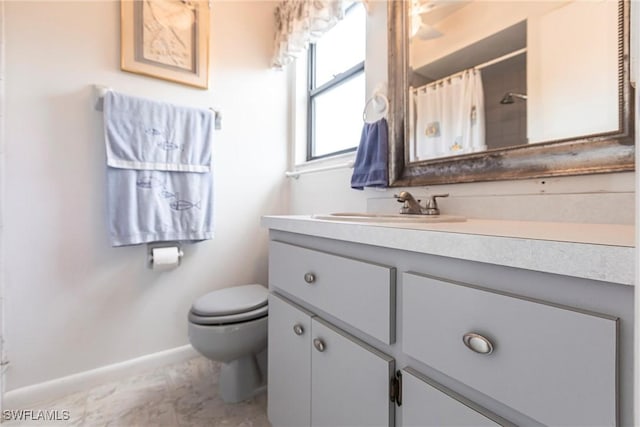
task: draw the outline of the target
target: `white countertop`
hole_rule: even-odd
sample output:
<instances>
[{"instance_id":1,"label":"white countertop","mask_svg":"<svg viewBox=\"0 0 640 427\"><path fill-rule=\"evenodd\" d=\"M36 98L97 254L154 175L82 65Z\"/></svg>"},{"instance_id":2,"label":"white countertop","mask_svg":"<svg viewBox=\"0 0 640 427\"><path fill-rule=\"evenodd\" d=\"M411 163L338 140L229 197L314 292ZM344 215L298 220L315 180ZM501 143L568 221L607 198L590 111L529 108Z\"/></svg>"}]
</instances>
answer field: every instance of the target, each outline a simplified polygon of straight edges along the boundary
<instances>
[{"instance_id":1,"label":"white countertop","mask_svg":"<svg viewBox=\"0 0 640 427\"><path fill-rule=\"evenodd\" d=\"M630 225L608 224L589 224L469 219L465 222L447 223L379 223L326 220L315 219L307 215L295 216L266 216L262 218L263 226L276 230L436 255L519 268L630 285L634 285L635 242L635 228Z\"/></svg>"}]
</instances>

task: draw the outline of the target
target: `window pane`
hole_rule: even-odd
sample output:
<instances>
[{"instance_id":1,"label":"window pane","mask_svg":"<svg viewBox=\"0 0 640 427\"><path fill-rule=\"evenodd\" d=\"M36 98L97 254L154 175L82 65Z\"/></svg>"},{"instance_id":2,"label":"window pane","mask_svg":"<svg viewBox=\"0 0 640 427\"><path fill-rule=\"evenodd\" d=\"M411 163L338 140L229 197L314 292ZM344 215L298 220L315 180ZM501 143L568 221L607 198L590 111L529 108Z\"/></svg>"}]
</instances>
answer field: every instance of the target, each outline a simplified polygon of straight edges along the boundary
<instances>
[{"instance_id":1,"label":"window pane","mask_svg":"<svg viewBox=\"0 0 640 427\"><path fill-rule=\"evenodd\" d=\"M330 80L336 75L341 73L365 60L366 16L366 12L362 3L357 3L347 12L345 17L315 43L316 49L316 88Z\"/></svg>"},{"instance_id":2,"label":"window pane","mask_svg":"<svg viewBox=\"0 0 640 427\"><path fill-rule=\"evenodd\" d=\"M363 72L334 88L322 93L314 98L315 108L315 146L311 157L316 157L358 146L363 123L362 114L365 97L365 76Z\"/></svg>"}]
</instances>

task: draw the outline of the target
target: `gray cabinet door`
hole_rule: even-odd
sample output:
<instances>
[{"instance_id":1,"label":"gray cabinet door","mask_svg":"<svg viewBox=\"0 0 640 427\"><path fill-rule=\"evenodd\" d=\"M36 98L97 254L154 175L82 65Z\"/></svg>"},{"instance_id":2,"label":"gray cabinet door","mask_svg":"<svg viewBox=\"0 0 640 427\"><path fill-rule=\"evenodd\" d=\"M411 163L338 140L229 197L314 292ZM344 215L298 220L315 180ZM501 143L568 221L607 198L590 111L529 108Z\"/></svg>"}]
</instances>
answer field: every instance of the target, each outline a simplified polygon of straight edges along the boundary
<instances>
[{"instance_id":1,"label":"gray cabinet door","mask_svg":"<svg viewBox=\"0 0 640 427\"><path fill-rule=\"evenodd\" d=\"M311 316L271 293L269 297L268 352L268 414L271 424L275 427L302 427L310 425L311 385Z\"/></svg>"},{"instance_id":2,"label":"gray cabinet door","mask_svg":"<svg viewBox=\"0 0 640 427\"><path fill-rule=\"evenodd\" d=\"M393 405L390 401L389 391L395 365L392 358L345 334L318 318L312 318L312 395L311 421L312 426L393 426L395 414Z\"/></svg>"},{"instance_id":3,"label":"gray cabinet door","mask_svg":"<svg viewBox=\"0 0 640 427\"><path fill-rule=\"evenodd\" d=\"M402 370L402 383L403 387L401 412L403 427L467 427L479 427L514 426L506 421L440 385L422 376L411 368Z\"/></svg>"}]
</instances>

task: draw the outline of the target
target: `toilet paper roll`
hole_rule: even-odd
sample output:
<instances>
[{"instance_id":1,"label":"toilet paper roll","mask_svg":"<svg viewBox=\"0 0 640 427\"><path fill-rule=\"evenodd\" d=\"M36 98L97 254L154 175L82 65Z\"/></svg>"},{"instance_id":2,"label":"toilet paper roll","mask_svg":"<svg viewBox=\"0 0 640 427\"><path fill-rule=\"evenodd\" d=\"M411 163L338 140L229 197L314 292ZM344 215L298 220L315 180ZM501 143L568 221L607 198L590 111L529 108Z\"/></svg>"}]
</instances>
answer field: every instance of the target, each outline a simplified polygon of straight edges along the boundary
<instances>
[{"instance_id":1,"label":"toilet paper roll","mask_svg":"<svg viewBox=\"0 0 640 427\"><path fill-rule=\"evenodd\" d=\"M155 248L151 250L152 255L151 268L155 270L166 270L175 268L179 265L180 261L181 253L180 248L176 247L163 247L161 248Z\"/></svg>"}]
</instances>

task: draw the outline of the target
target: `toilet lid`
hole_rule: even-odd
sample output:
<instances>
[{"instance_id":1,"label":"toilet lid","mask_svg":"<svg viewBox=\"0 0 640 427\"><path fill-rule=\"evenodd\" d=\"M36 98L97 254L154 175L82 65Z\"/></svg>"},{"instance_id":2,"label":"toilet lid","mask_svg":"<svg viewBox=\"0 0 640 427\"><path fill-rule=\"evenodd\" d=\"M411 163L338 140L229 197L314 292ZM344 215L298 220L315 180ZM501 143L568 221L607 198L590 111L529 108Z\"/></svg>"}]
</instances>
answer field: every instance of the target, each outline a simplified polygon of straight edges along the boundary
<instances>
[{"instance_id":1,"label":"toilet lid","mask_svg":"<svg viewBox=\"0 0 640 427\"><path fill-rule=\"evenodd\" d=\"M198 315L192 311L189 314L188 318L191 323L201 325L225 325L249 321L264 317L268 314L268 307L266 304L265 306L246 312L235 314L219 316L202 316Z\"/></svg>"},{"instance_id":2,"label":"toilet lid","mask_svg":"<svg viewBox=\"0 0 640 427\"><path fill-rule=\"evenodd\" d=\"M191 312L199 316L225 316L248 312L267 305L268 291L266 287L257 284L239 286L227 288L211 292L197 299L192 306Z\"/></svg>"}]
</instances>

